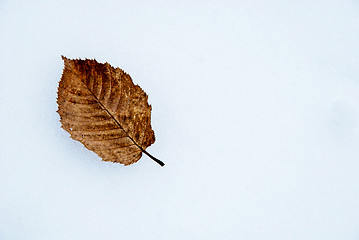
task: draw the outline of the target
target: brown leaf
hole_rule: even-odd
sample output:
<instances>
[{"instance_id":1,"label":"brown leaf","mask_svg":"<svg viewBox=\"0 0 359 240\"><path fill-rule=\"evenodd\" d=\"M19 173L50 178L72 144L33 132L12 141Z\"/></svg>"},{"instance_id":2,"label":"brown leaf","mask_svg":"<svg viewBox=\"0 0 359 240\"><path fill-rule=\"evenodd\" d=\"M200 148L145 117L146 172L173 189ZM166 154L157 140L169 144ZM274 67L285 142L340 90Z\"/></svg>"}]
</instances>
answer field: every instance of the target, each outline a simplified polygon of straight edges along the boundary
<instances>
[{"instance_id":1,"label":"brown leaf","mask_svg":"<svg viewBox=\"0 0 359 240\"><path fill-rule=\"evenodd\" d=\"M151 127L151 106L147 103L148 96L138 85L134 85L130 76L119 68L114 68L107 63L103 64L99 63L95 60L72 60L62 56L65 65L58 89L58 111L63 129L70 133L71 138L80 142L87 148L95 152L105 161L118 162L127 165L131 164L139 160L144 152L163 167L164 163L149 154L145 149L155 142L155 138L154 133Z\"/></svg>"}]
</instances>

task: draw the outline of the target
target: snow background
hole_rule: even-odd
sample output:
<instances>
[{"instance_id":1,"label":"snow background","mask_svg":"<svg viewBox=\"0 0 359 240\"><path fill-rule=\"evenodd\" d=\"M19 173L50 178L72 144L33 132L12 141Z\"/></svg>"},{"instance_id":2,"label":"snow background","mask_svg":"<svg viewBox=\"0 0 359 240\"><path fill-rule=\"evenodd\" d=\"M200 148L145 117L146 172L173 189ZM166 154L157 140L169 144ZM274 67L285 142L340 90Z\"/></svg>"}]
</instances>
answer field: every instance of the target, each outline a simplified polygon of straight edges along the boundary
<instances>
[{"instance_id":1,"label":"snow background","mask_svg":"<svg viewBox=\"0 0 359 240\"><path fill-rule=\"evenodd\" d=\"M0 240L29 239L247 239L324 239L359 240L359 2L355 0L322 0L160 1L93 1L70 0L66 1L2 1L0 5L0 150ZM152 124L157 140L147 151L167 163L163 169L145 155L138 163L127 167L117 164L101 162L98 156L70 138L60 126L56 100L57 85L62 73L63 65L60 54L72 58L94 58L125 70L148 94L152 110Z\"/></svg>"}]
</instances>

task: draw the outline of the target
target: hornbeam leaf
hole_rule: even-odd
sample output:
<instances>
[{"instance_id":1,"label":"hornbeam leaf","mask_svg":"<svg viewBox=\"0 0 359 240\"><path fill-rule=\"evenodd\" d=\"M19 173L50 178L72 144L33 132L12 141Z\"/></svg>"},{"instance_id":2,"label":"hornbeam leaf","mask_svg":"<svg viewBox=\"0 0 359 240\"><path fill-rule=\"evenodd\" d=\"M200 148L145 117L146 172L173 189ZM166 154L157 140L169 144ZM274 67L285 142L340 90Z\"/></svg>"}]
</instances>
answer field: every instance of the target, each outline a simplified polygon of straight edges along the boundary
<instances>
[{"instance_id":1,"label":"hornbeam leaf","mask_svg":"<svg viewBox=\"0 0 359 240\"><path fill-rule=\"evenodd\" d=\"M62 56L64 63L64 70L59 84L57 101L58 105L58 111L63 129L70 133L72 139L79 141L88 149L93 151L105 161L117 162L125 165L129 165L139 160L143 152L163 167L164 163L151 155L145 149L155 142L155 136L151 126L151 107L148 103L148 97L141 87L134 84L130 76L119 68L114 68L108 63L99 63L95 60L85 59L86 60L74 59L73 60Z\"/></svg>"}]
</instances>

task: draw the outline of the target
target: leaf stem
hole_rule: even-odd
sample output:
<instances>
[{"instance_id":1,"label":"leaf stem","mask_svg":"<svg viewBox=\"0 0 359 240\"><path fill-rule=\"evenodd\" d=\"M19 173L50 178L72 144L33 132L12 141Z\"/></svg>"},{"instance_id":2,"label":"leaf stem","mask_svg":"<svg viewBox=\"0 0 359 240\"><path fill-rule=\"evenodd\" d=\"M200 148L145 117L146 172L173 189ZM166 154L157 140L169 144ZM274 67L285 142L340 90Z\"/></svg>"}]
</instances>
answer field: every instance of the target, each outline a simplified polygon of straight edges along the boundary
<instances>
[{"instance_id":1,"label":"leaf stem","mask_svg":"<svg viewBox=\"0 0 359 240\"><path fill-rule=\"evenodd\" d=\"M144 153L153 160L161 166L163 167L165 164L160 160L156 158L146 151L147 150L142 149L142 147L140 147L141 151Z\"/></svg>"}]
</instances>

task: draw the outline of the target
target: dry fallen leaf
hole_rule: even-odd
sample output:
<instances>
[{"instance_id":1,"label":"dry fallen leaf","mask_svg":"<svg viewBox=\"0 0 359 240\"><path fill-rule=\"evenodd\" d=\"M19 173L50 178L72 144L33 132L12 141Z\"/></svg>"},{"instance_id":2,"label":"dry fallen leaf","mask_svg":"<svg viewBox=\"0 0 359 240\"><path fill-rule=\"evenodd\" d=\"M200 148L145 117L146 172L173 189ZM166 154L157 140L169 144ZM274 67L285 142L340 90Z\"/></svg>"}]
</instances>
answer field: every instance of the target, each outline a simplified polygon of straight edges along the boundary
<instances>
[{"instance_id":1,"label":"dry fallen leaf","mask_svg":"<svg viewBox=\"0 0 359 240\"><path fill-rule=\"evenodd\" d=\"M139 160L143 152L163 167L164 163L149 154L145 149L155 142L155 138L154 133L151 127L151 106L147 103L148 96L138 85L134 85L130 76L119 68L114 68L108 63L103 64L99 63L95 60L82 60L76 59L72 60L62 56L65 65L58 89L58 111L63 129L70 133L71 138L80 142L87 148L95 152L105 161L118 162L127 165L131 164Z\"/></svg>"}]
</instances>

